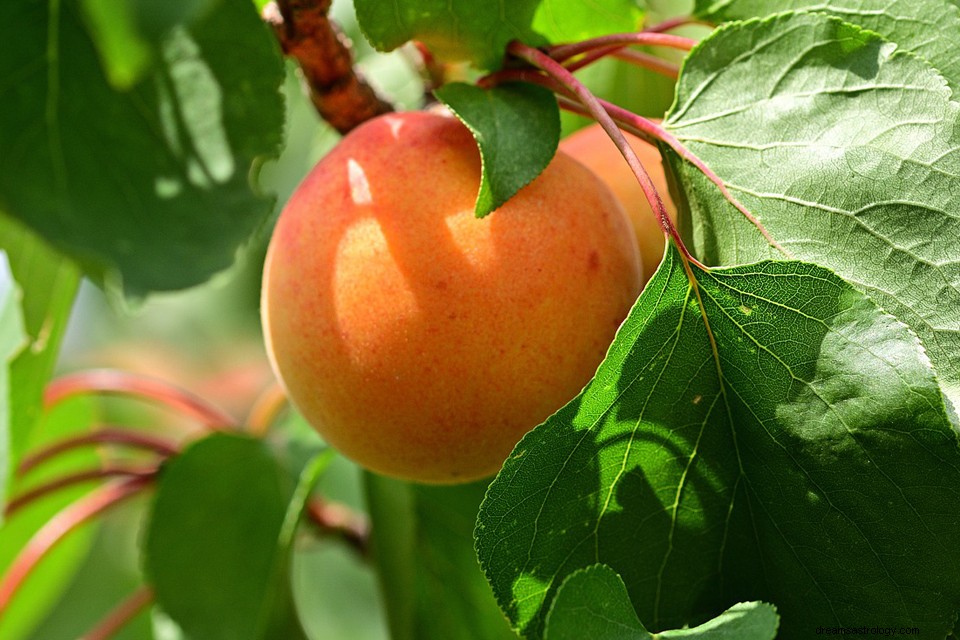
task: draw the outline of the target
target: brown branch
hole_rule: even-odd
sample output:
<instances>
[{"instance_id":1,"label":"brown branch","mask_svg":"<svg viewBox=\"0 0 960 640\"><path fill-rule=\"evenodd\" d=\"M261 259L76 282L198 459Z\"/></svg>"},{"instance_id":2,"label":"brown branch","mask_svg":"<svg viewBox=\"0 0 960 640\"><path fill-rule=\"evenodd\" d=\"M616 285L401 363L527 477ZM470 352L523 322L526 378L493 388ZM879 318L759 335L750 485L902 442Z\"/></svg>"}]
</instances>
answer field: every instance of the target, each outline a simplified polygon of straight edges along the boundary
<instances>
[{"instance_id":1,"label":"brown branch","mask_svg":"<svg viewBox=\"0 0 960 640\"><path fill-rule=\"evenodd\" d=\"M349 41L327 15L332 0L277 0L264 7L263 18L271 25L285 55L297 60L309 87L311 99L322 118L341 133L346 133L365 121L379 115L393 111L392 106L377 95L353 67Z\"/></svg>"}]
</instances>

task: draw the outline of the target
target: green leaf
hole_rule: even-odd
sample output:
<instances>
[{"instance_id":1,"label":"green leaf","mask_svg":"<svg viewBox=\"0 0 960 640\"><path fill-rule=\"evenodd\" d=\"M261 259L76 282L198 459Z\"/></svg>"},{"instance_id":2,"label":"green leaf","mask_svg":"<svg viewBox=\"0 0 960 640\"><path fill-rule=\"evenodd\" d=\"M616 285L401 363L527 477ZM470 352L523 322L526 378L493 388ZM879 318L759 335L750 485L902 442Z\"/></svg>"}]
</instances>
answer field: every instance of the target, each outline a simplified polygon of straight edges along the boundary
<instances>
[{"instance_id":1,"label":"green leaf","mask_svg":"<svg viewBox=\"0 0 960 640\"><path fill-rule=\"evenodd\" d=\"M15 390L10 383L11 375L11 363L26 343L26 335L20 301L21 293L12 274L6 254L0 250L0 524L2 524L8 478L10 473L9 465L12 458L12 436L11 427L12 407Z\"/></svg>"},{"instance_id":2,"label":"green leaf","mask_svg":"<svg viewBox=\"0 0 960 640\"><path fill-rule=\"evenodd\" d=\"M365 477L368 505L372 522L372 547L386 606L391 640L507 640L516 638L503 616L477 563L473 545L472 531L478 509L486 486L484 482L454 486L429 486L403 482L368 473Z\"/></svg>"},{"instance_id":3,"label":"green leaf","mask_svg":"<svg viewBox=\"0 0 960 640\"><path fill-rule=\"evenodd\" d=\"M284 109L278 91L284 71L274 38L249 2L225 2L191 27L174 27L161 40L155 69L127 92L114 91L105 77L76 0L55 0L50 3L14 0L0 28L0 37L9 52L0 59L0 98L0 206L82 264L88 274L99 281L120 285L128 295L190 287L231 265L237 251L272 210L272 199L253 192L250 173L266 159L278 154ZM243 64L237 64L236 51L243 51Z\"/></svg>"},{"instance_id":4,"label":"green leaf","mask_svg":"<svg viewBox=\"0 0 960 640\"><path fill-rule=\"evenodd\" d=\"M559 107L552 93L543 88L524 83L509 83L485 90L465 83L449 83L434 93L470 130L479 145L482 163L482 174L480 188L476 203L476 216L481 218L498 208L522 188L536 178L548 165L556 152L560 133Z\"/></svg>"},{"instance_id":5,"label":"green leaf","mask_svg":"<svg viewBox=\"0 0 960 640\"><path fill-rule=\"evenodd\" d=\"M191 637L209 639L304 638L294 611L288 569L293 533L316 475L329 458L307 466L296 489L290 488L289 478L263 442L238 435L216 434L194 444L167 464L161 475L145 540L145 568L155 590L158 605Z\"/></svg>"},{"instance_id":6,"label":"green leaf","mask_svg":"<svg viewBox=\"0 0 960 640\"><path fill-rule=\"evenodd\" d=\"M21 640L30 636L35 628L58 602L73 580L88 553L98 525L81 527L55 547L23 585L0 620L0 638L7 640ZM92 485L85 484L66 488L40 499L10 515L0 528L0 575L4 574L12 562L34 534L58 512L89 491ZM25 450L33 451L84 431L96 418L90 397L75 397L57 405L40 417L36 426L30 433ZM69 474L94 468L102 461L93 448L81 448L56 456L25 475L14 477L10 495L17 496L33 488Z\"/></svg>"},{"instance_id":7,"label":"green leaf","mask_svg":"<svg viewBox=\"0 0 960 640\"><path fill-rule=\"evenodd\" d=\"M831 0L827 2L820 0L696 0L695 15L714 22L739 20L793 10L804 10L828 13L846 21L876 32L900 46L903 50L910 51L926 59L945 76L955 93L960 86L960 52L949 37L931 37L931 33L960 33L960 7L948 0Z\"/></svg>"},{"instance_id":8,"label":"green leaf","mask_svg":"<svg viewBox=\"0 0 960 640\"><path fill-rule=\"evenodd\" d=\"M440 59L449 61L468 60L483 68L490 69L500 67L506 46L511 40L518 39L532 45L580 40L609 33L636 30L641 13L633 0L595 0L591 2L560 0L517 0L501 3L491 3L484 0L461 0L457 2L442 0L397 0L390 2L375 0L354 0L358 21L364 34L374 47L382 51L389 51L413 39L421 41Z\"/></svg>"},{"instance_id":9,"label":"green leaf","mask_svg":"<svg viewBox=\"0 0 960 640\"><path fill-rule=\"evenodd\" d=\"M490 487L477 522L477 553L503 610L526 637L541 638L547 605L567 574L600 561L621 574L640 619L655 630L699 623L744 600L774 602L781 614L781 639L810 638L814 625L859 626L881 620L922 629L928 638L945 637L960 606L960 541L954 518L960 511L960 447L932 369L916 337L857 290L822 267L798 262L767 262L709 272L691 265L694 287L672 246L619 332L604 363L580 396L522 439Z\"/></svg>"},{"instance_id":10,"label":"green leaf","mask_svg":"<svg viewBox=\"0 0 960 640\"><path fill-rule=\"evenodd\" d=\"M713 170L791 256L828 267L869 294L880 305L919 334L951 400L960 399L960 191L956 187L960 169L959 106L941 76L925 62L870 32L828 16L802 13L732 24L719 29L689 55L679 82L676 102L666 122L667 129ZM671 153L667 155L692 212L692 248L708 264L743 263L776 255L761 234L695 169Z\"/></svg>"},{"instance_id":11,"label":"green leaf","mask_svg":"<svg viewBox=\"0 0 960 640\"><path fill-rule=\"evenodd\" d=\"M774 640L779 620L775 608L765 603L754 602L735 605L717 617L695 628L667 631L654 636L647 631L637 617L622 579L606 565L594 565L573 573L564 580L555 597L546 621L546 640L578 640L589 637L593 640L650 640L676 638L688 638L696 640Z\"/></svg>"},{"instance_id":12,"label":"green leaf","mask_svg":"<svg viewBox=\"0 0 960 640\"><path fill-rule=\"evenodd\" d=\"M114 87L123 90L133 87L147 72L157 59L159 41L178 25L190 25L213 9L221 0L170 0L163 2L136 0L80 0L82 15L99 54L105 73Z\"/></svg>"},{"instance_id":13,"label":"green leaf","mask_svg":"<svg viewBox=\"0 0 960 640\"><path fill-rule=\"evenodd\" d=\"M22 292L22 311L28 344L11 363L10 374L11 399L10 410L10 437L11 453L15 464L24 451L32 430L40 418L43 390L52 374L79 282L79 271L74 264L52 249L38 237L23 226L10 218L0 215L0 249L7 252L12 273Z\"/></svg>"}]
</instances>

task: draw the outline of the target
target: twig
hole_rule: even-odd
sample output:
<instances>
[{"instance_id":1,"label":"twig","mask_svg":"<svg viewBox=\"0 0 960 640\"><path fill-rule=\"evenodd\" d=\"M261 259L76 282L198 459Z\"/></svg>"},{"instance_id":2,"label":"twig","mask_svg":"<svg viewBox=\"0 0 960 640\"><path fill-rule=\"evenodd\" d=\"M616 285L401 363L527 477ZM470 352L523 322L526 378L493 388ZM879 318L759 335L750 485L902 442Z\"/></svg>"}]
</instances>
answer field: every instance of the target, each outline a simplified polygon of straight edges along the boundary
<instances>
[{"instance_id":1,"label":"twig","mask_svg":"<svg viewBox=\"0 0 960 640\"><path fill-rule=\"evenodd\" d=\"M219 429L236 427L236 422L230 415L203 399L175 385L149 377L118 370L103 369L86 371L65 375L52 382L47 388L44 398L45 405L48 409L75 395L96 393L125 395L147 399L181 412L209 427Z\"/></svg>"},{"instance_id":2,"label":"twig","mask_svg":"<svg viewBox=\"0 0 960 640\"><path fill-rule=\"evenodd\" d=\"M155 452L164 457L174 455L179 452L179 447L165 438L118 428L107 427L88 433L64 439L23 458L18 468L17 474L23 475L47 460L67 451L90 444L107 444L120 445L139 448Z\"/></svg>"},{"instance_id":3,"label":"twig","mask_svg":"<svg viewBox=\"0 0 960 640\"><path fill-rule=\"evenodd\" d=\"M284 53L298 61L309 88L311 99L322 118L341 133L346 133L365 121L393 110L391 105L378 96L354 68L349 41L327 16L332 0L277 0L264 7L263 18L271 25Z\"/></svg>"},{"instance_id":4,"label":"twig","mask_svg":"<svg viewBox=\"0 0 960 640\"><path fill-rule=\"evenodd\" d=\"M97 515L135 495L149 484L150 479L137 477L106 485L88 494L61 511L35 533L11 564L0 585L0 620L13 597L41 560L61 541L72 531Z\"/></svg>"},{"instance_id":5,"label":"twig","mask_svg":"<svg viewBox=\"0 0 960 640\"><path fill-rule=\"evenodd\" d=\"M103 619L94 628L81 638L81 640L109 640L128 623L132 620L154 600L153 590L148 587L141 587L130 596L122 602Z\"/></svg>"}]
</instances>

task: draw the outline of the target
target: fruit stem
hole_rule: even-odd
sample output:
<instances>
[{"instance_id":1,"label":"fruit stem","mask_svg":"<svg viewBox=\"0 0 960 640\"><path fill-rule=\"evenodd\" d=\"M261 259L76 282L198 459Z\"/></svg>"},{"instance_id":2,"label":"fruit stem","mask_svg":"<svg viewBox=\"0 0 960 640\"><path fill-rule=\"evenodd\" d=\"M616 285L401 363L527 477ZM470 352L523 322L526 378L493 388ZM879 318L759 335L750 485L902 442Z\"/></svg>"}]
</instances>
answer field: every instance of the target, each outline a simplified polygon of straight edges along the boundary
<instances>
[{"instance_id":1,"label":"fruit stem","mask_svg":"<svg viewBox=\"0 0 960 640\"><path fill-rule=\"evenodd\" d=\"M17 470L18 475L23 475L47 460L67 451L90 444L109 444L122 445L145 449L159 454L164 457L174 455L179 452L179 447L165 438L129 431L124 429L107 427L88 433L64 439L23 458Z\"/></svg>"},{"instance_id":2,"label":"fruit stem","mask_svg":"<svg viewBox=\"0 0 960 640\"><path fill-rule=\"evenodd\" d=\"M695 264L702 266L687 250L676 228L668 214L661 198L648 174L637 156L612 118L598 99L561 64L544 53L514 40L507 48L508 52L541 69L575 96L598 122L618 148L636 177L662 230L673 239L678 249L685 258Z\"/></svg>"},{"instance_id":3,"label":"fruit stem","mask_svg":"<svg viewBox=\"0 0 960 640\"><path fill-rule=\"evenodd\" d=\"M317 498L313 498L307 502L307 512L311 520L323 533L337 536L356 551L361 557L365 558L369 556L370 549L369 540L369 524L366 519L344 506Z\"/></svg>"},{"instance_id":4,"label":"fruit stem","mask_svg":"<svg viewBox=\"0 0 960 640\"><path fill-rule=\"evenodd\" d=\"M107 640L111 638L150 604L154 598L154 592L148 587L141 587L122 602L85 635L80 640Z\"/></svg>"},{"instance_id":5,"label":"fruit stem","mask_svg":"<svg viewBox=\"0 0 960 640\"><path fill-rule=\"evenodd\" d=\"M689 51L697 44L696 40L675 35L652 32L633 32L629 33L612 34L568 44L550 46L545 49L546 55L558 62L564 62L574 56L586 53L595 49L613 46L644 45L669 47L685 51Z\"/></svg>"},{"instance_id":6,"label":"fruit stem","mask_svg":"<svg viewBox=\"0 0 960 640\"><path fill-rule=\"evenodd\" d=\"M144 376L118 370L102 369L81 372L64 376L54 381L48 386L44 398L46 409L50 408L72 396L93 393L118 394L145 398L179 411L211 428L222 429L236 427L236 421L227 413L188 391L169 383Z\"/></svg>"},{"instance_id":7,"label":"fruit stem","mask_svg":"<svg viewBox=\"0 0 960 640\"><path fill-rule=\"evenodd\" d=\"M99 468L86 470L66 475L37 486L11 499L6 506L5 513L8 518L24 507L37 500L61 489L85 482L119 476L147 478L156 475L158 466L136 466L114 465L107 464Z\"/></svg>"},{"instance_id":8,"label":"fruit stem","mask_svg":"<svg viewBox=\"0 0 960 640\"><path fill-rule=\"evenodd\" d=\"M84 496L58 513L34 534L11 564L0 585L0 618L1 620L13 597L41 560L61 541L72 531L97 515L137 494L150 483L151 478L135 477L106 485Z\"/></svg>"}]
</instances>

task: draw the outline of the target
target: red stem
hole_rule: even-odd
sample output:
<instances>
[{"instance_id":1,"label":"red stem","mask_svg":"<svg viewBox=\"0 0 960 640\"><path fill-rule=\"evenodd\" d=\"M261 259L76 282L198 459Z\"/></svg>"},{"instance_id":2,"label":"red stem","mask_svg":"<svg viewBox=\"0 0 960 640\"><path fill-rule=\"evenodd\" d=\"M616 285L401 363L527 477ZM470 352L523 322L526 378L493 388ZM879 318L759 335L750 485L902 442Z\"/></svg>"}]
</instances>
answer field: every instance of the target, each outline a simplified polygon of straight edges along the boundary
<instances>
[{"instance_id":1,"label":"red stem","mask_svg":"<svg viewBox=\"0 0 960 640\"><path fill-rule=\"evenodd\" d=\"M112 637L153 601L154 595L152 590L148 587L141 587L121 603L102 620L94 628L81 638L81 640L108 640Z\"/></svg>"},{"instance_id":2,"label":"red stem","mask_svg":"<svg viewBox=\"0 0 960 640\"><path fill-rule=\"evenodd\" d=\"M117 370L91 370L64 376L54 381L48 386L44 399L46 407L49 408L75 395L95 393L120 394L144 398L161 404L183 413L209 427L218 429L236 427L236 422L230 415L199 397L175 385L148 377Z\"/></svg>"},{"instance_id":3,"label":"red stem","mask_svg":"<svg viewBox=\"0 0 960 640\"><path fill-rule=\"evenodd\" d=\"M665 20L655 25L645 28L643 32L652 33L661 33L669 31L682 26L691 25L699 25L713 27L712 23L701 20L688 16L679 16L677 17Z\"/></svg>"},{"instance_id":4,"label":"red stem","mask_svg":"<svg viewBox=\"0 0 960 640\"><path fill-rule=\"evenodd\" d=\"M43 462L64 452L90 444L102 443L129 446L153 451L164 457L172 456L179 452L179 447L175 444L164 438L113 427L107 427L95 431L62 440L23 458L18 468L18 475L25 474Z\"/></svg>"},{"instance_id":5,"label":"red stem","mask_svg":"<svg viewBox=\"0 0 960 640\"><path fill-rule=\"evenodd\" d=\"M508 52L543 70L573 94L586 107L616 145L635 175L663 231L673 239L676 245L685 258L698 266L702 266L688 251L668 214L657 190L636 154L618 127L597 98L563 66L542 52L514 40L508 47Z\"/></svg>"},{"instance_id":6,"label":"red stem","mask_svg":"<svg viewBox=\"0 0 960 640\"><path fill-rule=\"evenodd\" d=\"M645 32L634 32L630 33L612 34L568 44L547 47L546 52L554 61L563 62L574 56L586 53L595 49L613 46L643 45L668 47L688 51L697 45L697 41L692 39L668 34Z\"/></svg>"},{"instance_id":7,"label":"red stem","mask_svg":"<svg viewBox=\"0 0 960 640\"><path fill-rule=\"evenodd\" d=\"M154 466L142 466L106 465L101 468L86 470L63 476L29 490L10 500L5 511L8 517L29 504L45 496L64 488L94 480L99 480L118 476L147 478L156 474L158 467Z\"/></svg>"},{"instance_id":8,"label":"red stem","mask_svg":"<svg viewBox=\"0 0 960 640\"><path fill-rule=\"evenodd\" d=\"M675 80L679 78L679 66L656 56L644 52L621 48L611 52L611 55L616 58L661 74Z\"/></svg>"},{"instance_id":9,"label":"red stem","mask_svg":"<svg viewBox=\"0 0 960 640\"><path fill-rule=\"evenodd\" d=\"M0 585L0 620L13 597L41 560L69 533L95 516L133 496L149 484L150 479L137 477L106 485L90 493L62 510L35 533L10 566Z\"/></svg>"},{"instance_id":10,"label":"red stem","mask_svg":"<svg viewBox=\"0 0 960 640\"><path fill-rule=\"evenodd\" d=\"M675 64L647 53L633 50L617 45L591 50L576 60L565 65L568 71L575 72L595 62L608 56L614 57L661 74L676 80L679 75L679 67Z\"/></svg>"}]
</instances>

